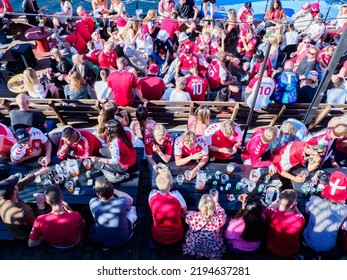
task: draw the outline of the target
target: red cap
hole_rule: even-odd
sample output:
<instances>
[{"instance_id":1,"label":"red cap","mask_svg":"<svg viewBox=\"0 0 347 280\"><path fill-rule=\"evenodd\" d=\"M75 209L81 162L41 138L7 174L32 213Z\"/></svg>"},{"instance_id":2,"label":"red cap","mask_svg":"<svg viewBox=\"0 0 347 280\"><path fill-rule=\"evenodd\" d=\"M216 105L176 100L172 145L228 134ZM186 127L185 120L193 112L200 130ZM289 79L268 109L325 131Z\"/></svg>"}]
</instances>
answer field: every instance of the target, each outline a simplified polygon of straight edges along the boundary
<instances>
[{"instance_id":1,"label":"red cap","mask_svg":"<svg viewBox=\"0 0 347 280\"><path fill-rule=\"evenodd\" d=\"M325 197L336 202L346 200L347 198L347 176L343 173L340 171L335 171L330 175L329 184L330 185L325 185L325 186L322 192Z\"/></svg>"},{"instance_id":2,"label":"red cap","mask_svg":"<svg viewBox=\"0 0 347 280\"><path fill-rule=\"evenodd\" d=\"M148 68L148 72L153 73L157 73L159 72L159 68L157 64L151 63L153 64L150 64Z\"/></svg>"},{"instance_id":3,"label":"red cap","mask_svg":"<svg viewBox=\"0 0 347 280\"><path fill-rule=\"evenodd\" d=\"M314 12L319 12L320 11L320 7L319 3L313 3L311 6L311 10Z\"/></svg>"},{"instance_id":4,"label":"red cap","mask_svg":"<svg viewBox=\"0 0 347 280\"><path fill-rule=\"evenodd\" d=\"M124 27L127 23L127 21L125 19L121 18L119 18L117 22L117 26L120 27Z\"/></svg>"}]
</instances>

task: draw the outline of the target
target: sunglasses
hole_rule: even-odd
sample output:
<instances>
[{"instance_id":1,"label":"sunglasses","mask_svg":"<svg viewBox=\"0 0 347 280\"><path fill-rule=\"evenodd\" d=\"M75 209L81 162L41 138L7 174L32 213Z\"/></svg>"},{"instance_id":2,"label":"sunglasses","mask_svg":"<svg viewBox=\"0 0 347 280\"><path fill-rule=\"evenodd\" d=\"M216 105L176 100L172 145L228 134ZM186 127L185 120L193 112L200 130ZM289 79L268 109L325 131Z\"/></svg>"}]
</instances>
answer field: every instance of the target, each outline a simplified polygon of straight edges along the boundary
<instances>
[{"instance_id":1,"label":"sunglasses","mask_svg":"<svg viewBox=\"0 0 347 280\"><path fill-rule=\"evenodd\" d=\"M316 53L309 52L310 55L315 55Z\"/></svg>"},{"instance_id":2,"label":"sunglasses","mask_svg":"<svg viewBox=\"0 0 347 280\"><path fill-rule=\"evenodd\" d=\"M303 42L303 43L307 44L311 43L309 41L305 42L307 41Z\"/></svg>"}]
</instances>

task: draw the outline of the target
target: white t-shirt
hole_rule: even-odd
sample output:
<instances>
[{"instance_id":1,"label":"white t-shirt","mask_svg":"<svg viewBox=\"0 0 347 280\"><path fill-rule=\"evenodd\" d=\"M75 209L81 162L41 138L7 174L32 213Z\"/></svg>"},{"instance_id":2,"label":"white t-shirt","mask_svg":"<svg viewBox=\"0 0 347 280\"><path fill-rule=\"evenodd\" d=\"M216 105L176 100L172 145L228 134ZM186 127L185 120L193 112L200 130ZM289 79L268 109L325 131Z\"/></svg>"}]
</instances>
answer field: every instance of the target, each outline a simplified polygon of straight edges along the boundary
<instances>
[{"instance_id":1,"label":"white t-shirt","mask_svg":"<svg viewBox=\"0 0 347 280\"><path fill-rule=\"evenodd\" d=\"M269 100L275 88L276 83L275 83L274 79L273 79L269 77L263 77L262 80L259 90L259 92L255 105L254 110L258 110L265 107L269 104ZM251 106L256 93L257 82L259 78L257 77L256 77L252 79L248 85L248 87L252 89L252 91L249 97L247 98L246 103L250 108Z\"/></svg>"},{"instance_id":2,"label":"white t-shirt","mask_svg":"<svg viewBox=\"0 0 347 280\"><path fill-rule=\"evenodd\" d=\"M173 91L171 92L169 101L191 101L191 97L190 97L189 93L184 91L178 92L174 89L175 90L171 90Z\"/></svg>"},{"instance_id":3,"label":"white t-shirt","mask_svg":"<svg viewBox=\"0 0 347 280\"><path fill-rule=\"evenodd\" d=\"M46 93L44 88L43 85L39 84L38 84L36 85L35 86L35 91L28 91L29 96L33 98L40 99L44 99L46 97Z\"/></svg>"},{"instance_id":4,"label":"white t-shirt","mask_svg":"<svg viewBox=\"0 0 347 280\"><path fill-rule=\"evenodd\" d=\"M108 90L108 82L101 81L97 81L96 83L95 81L94 87L96 95L98 100L105 98Z\"/></svg>"},{"instance_id":5,"label":"white t-shirt","mask_svg":"<svg viewBox=\"0 0 347 280\"><path fill-rule=\"evenodd\" d=\"M317 36L313 39L316 43L319 40L324 33L325 29L325 25L323 23L319 23L313 22L308 28L307 35L311 37L313 34L318 33L318 36Z\"/></svg>"},{"instance_id":6,"label":"white t-shirt","mask_svg":"<svg viewBox=\"0 0 347 280\"><path fill-rule=\"evenodd\" d=\"M343 89L331 89L327 91L327 99L326 103L329 104L346 104L347 102L347 90Z\"/></svg>"}]
</instances>

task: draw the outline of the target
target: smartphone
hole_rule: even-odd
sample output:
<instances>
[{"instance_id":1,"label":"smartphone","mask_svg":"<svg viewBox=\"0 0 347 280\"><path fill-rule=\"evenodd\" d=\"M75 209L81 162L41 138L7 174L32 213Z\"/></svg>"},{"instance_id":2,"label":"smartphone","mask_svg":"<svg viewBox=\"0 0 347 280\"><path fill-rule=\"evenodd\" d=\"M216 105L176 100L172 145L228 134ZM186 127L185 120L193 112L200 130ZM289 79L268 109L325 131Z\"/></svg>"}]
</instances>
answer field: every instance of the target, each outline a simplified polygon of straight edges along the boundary
<instances>
[{"instance_id":1,"label":"smartphone","mask_svg":"<svg viewBox=\"0 0 347 280\"><path fill-rule=\"evenodd\" d=\"M87 186L89 186L93 185L93 179L88 179L87 184Z\"/></svg>"},{"instance_id":2,"label":"smartphone","mask_svg":"<svg viewBox=\"0 0 347 280\"><path fill-rule=\"evenodd\" d=\"M72 194L77 195L80 193L80 188L78 187L77 186L74 190L74 193Z\"/></svg>"}]
</instances>

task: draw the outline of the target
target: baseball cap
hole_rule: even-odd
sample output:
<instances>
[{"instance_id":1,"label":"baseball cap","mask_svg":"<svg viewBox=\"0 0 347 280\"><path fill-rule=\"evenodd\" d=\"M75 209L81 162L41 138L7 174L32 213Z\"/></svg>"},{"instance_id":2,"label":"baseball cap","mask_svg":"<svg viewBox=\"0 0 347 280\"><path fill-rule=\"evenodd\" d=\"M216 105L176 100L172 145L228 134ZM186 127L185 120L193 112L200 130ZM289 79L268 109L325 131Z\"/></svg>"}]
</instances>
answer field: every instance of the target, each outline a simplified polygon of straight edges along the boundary
<instances>
[{"instance_id":1,"label":"baseball cap","mask_svg":"<svg viewBox=\"0 0 347 280\"><path fill-rule=\"evenodd\" d=\"M347 198L347 176L343 173L340 171L334 171L330 176L328 185L325 185L324 189L322 190L322 194L327 198L336 202L346 200Z\"/></svg>"},{"instance_id":2,"label":"baseball cap","mask_svg":"<svg viewBox=\"0 0 347 280\"><path fill-rule=\"evenodd\" d=\"M21 144L26 142L29 141L30 137L30 135L27 130L23 128L24 129L18 129L15 133L15 135L14 135L16 139L18 144Z\"/></svg>"},{"instance_id":3,"label":"baseball cap","mask_svg":"<svg viewBox=\"0 0 347 280\"><path fill-rule=\"evenodd\" d=\"M15 176L16 175L12 175L5 179L0 182L0 197L3 197L7 192L7 195L11 195L15 186L16 186L19 180L19 177Z\"/></svg>"},{"instance_id":4,"label":"baseball cap","mask_svg":"<svg viewBox=\"0 0 347 280\"><path fill-rule=\"evenodd\" d=\"M166 41L169 37L169 36L168 32L164 30L160 30L158 34L157 35L157 39L161 40L162 41Z\"/></svg>"},{"instance_id":5,"label":"baseball cap","mask_svg":"<svg viewBox=\"0 0 347 280\"><path fill-rule=\"evenodd\" d=\"M181 32L178 37L178 42L181 42L189 38L189 37L185 32Z\"/></svg>"},{"instance_id":6,"label":"baseball cap","mask_svg":"<svg viewBox=\"0 0 347 280\"><path fill-rule=\"evenodd\" d=\"M148 72L153 73L157 73L159 72L159 68L157 64L151 63L153 64L150 64L148 68Z\"/></svg>"},{"instance_id":7,"label":"baseball cap","mask_svg":"<svg viewBox=\"0 0 347 280\"><path fill-rule=\"evenodd\" d=\"M127 21L125 19L121 18L119 18L117 22L117 26L120 27L124 27L127 23Z\"/></svg>"},{"instance_id":8,"label":"baseball cap","mask_svg":"<svg viewBox=\"0 0 347 280\"><path fill-rule=\"evenodd\" d=\"M314 12L319 12L320 8L320 7L319 3L313 3L311 6L311 10Z\"/></svg>"},{"instance_id":9,"label":"baseball cap","mask_svg":"<svg viewBox=\"0 0 347 280\"><path fill-rule=\"evenodd\" d=\"M310 3L307 2L303 4L301 8L304 10L310 9L311 6Z\"/></svg>"}]
</instances>

